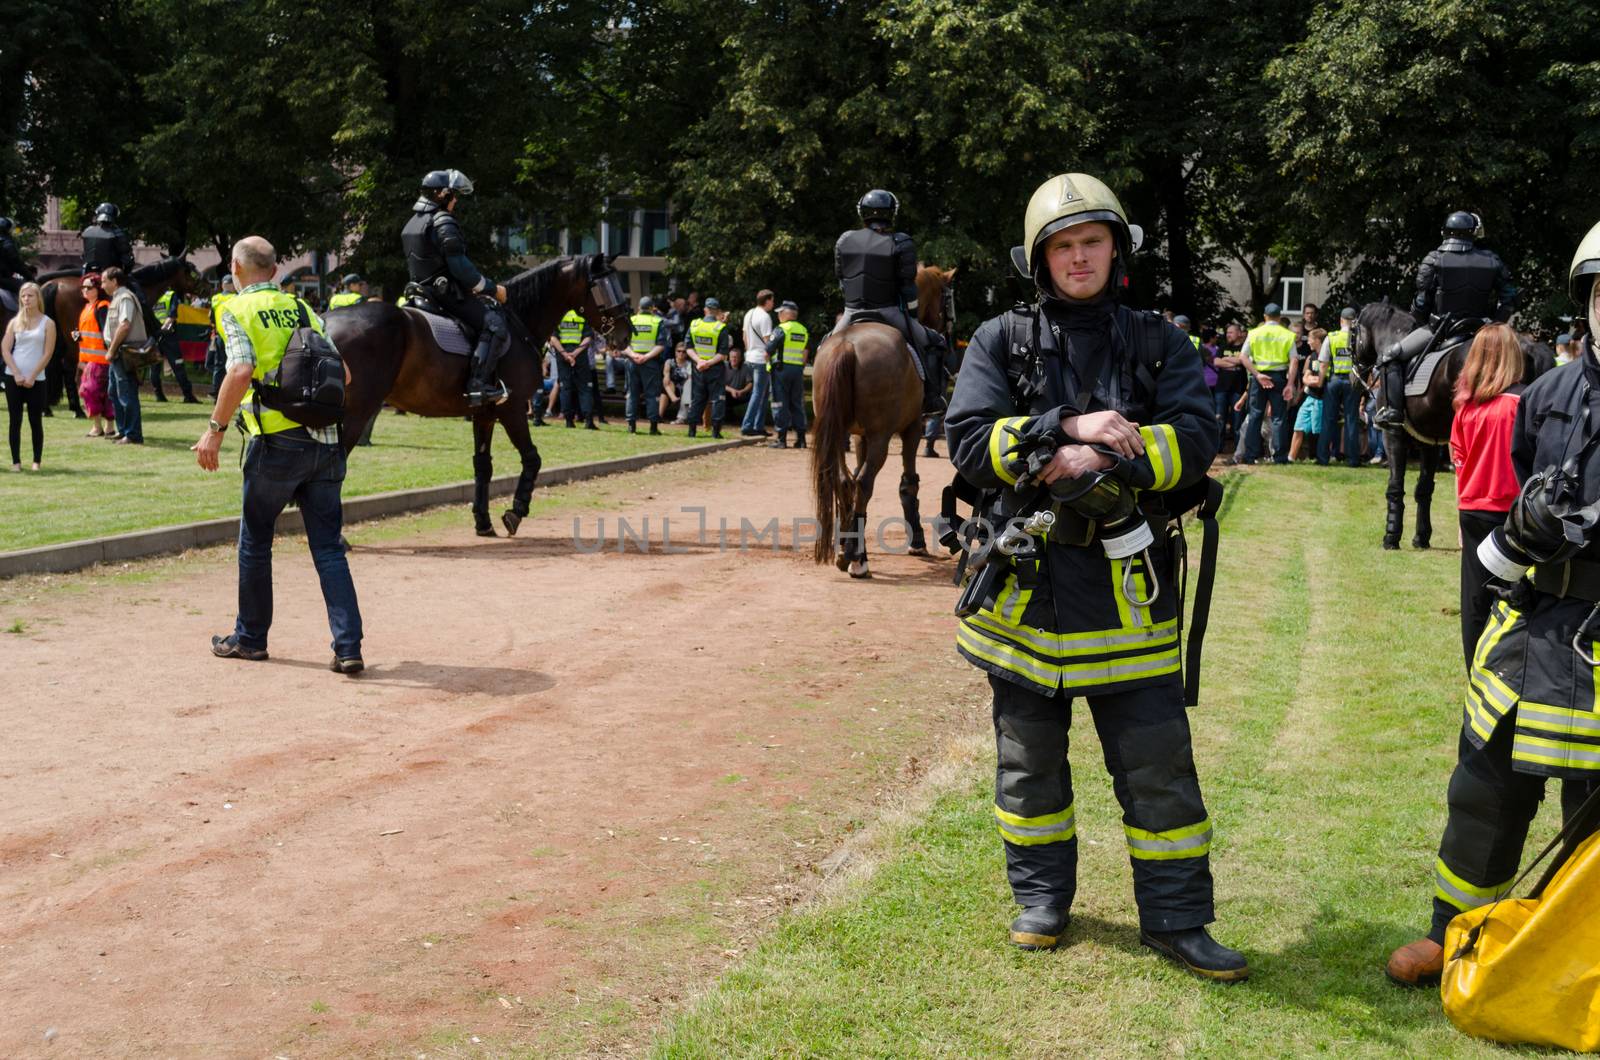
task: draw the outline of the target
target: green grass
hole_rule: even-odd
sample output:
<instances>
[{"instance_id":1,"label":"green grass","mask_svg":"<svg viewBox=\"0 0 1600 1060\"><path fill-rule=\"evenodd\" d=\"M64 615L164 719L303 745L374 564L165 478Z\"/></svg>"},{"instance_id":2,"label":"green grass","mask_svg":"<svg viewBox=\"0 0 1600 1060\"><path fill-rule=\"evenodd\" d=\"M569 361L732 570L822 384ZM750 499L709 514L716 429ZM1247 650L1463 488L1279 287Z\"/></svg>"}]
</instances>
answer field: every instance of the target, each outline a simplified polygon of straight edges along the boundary
<instances>
[{"instance_id":1,"label":"green grass","mask_svg":"<svg viewBox=\"0 0 1600 1060\"><path fill-rule=\"evenodd\" d=\"M1059 952L1027 955L1006 945L1004 929L1013 912L992 817L993 740L974 732L956 779L930 792L908 823L891 822L869 834L863 851L875 866L786 918L759 947L662 1031L653 1048L657 1057L810 1056L1493 1056L1502 1050L1457 1034L1442 1014L1436 991L1399 991L1379 971L1390 949L1419 935L1429 918L1429 877L1460 720L1461 660L1456 612L1457 562L1450 479L1440 482L1435 552L1381 552L1383 478L1375 471L1295 467L1233 478L1199 709L1192 713L1202 785L1219 834L1213 853L1221 939L1246 951L1255 972L1249 983L1229 988L1197 981L1140 950L1119 818L1092 726L1080 719L1072 746L1082 863L1073 927ZM1553 827L1547 810L1533 835Z\"/></svg>"},{"instance_id":2,"label":"green grass","mask_svg":"<svg viewBox=\"0 0 1600 1060\"><path fill-rule=\"evenodd\" d=\"M74 419L63 405L47 420L42 472L11 473L8 461L0 466L0 552L237 514L239 507L239 434L232 430L225 441L218 473L202 473L189 449L204 429L211 405L156 404L143 394L144 447L116 446L101 438L86 439L87 421ZM471 426L463 420L398 416L386 411L378 417L373 446L358 448L350 458L345 497L471 480ZM619 418L595 432L560 427L535 428L532 437L547 468L703 443L707 438L690 441L679 427L666 427L663 436L628 435ZM516 473L521 463L501 430L497 430L493 449L496 475ZM24 431L24 467L30 454Z\"/></svg>"}]
</instances>

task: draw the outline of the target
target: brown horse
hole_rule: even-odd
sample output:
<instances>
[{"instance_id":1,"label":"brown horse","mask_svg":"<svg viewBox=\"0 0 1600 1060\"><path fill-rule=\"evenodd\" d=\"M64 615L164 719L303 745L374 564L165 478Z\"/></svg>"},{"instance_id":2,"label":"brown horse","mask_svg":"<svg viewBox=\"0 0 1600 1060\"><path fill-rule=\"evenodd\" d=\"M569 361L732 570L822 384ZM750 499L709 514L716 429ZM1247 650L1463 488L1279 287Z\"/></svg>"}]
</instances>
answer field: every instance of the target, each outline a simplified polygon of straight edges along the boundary
<instances>
[{"instance_id":1,"label":"brown horse","mask_svg":"<svg viewBox=\"0 0 1600 1060\"><path fill-rule=\"evenodd\" d=\"M922 386L904 338L894 326L872 322L856 322L826 338L819 349L813 374L814 428L812 472L819 536L813 552L816 563L832 562L855 578L870 578L866 545L866 512L876 477L887 459L891 439L900 437L903 463L900 496L912 554L927 555L926 541L918 510L916 459L922 424ZM944 306L944 291L951 274L926 266L919 275L935 279L924 292L919 282L919 305ZM856 438L856 465L853 474L846 466L852 437Z\"/></svg>"},{"instance_id":2,"label":"brown horse","mask_svg":"<svg viewBox=\"0 0 1600 1060\"><path fill-rule=\"evenodd\" d=\"M492 470L490 443L498 420L522 459L512 507L501 515L507 534L514 535L527 514L541 461L530 435L527 416L531 401L541 387L544 345L565 312L576 309L606 338L616 344L631 337L628 308L618 274L605 254L557 259L522 273L506 283L508 316L512 322L512 342L496 369L511 398L496 406L470 408L464 395L470 358L441 351L422 311L373 301L327 313L327 329L350 370L342 435L347 455L384 403L424 417L470 417L473 423L475 488L472 511L478 536L496 536L488 511L488 491Z\"/></svg>"},{"instance_id":3,"label":"brown horse","mask_svg":"<svg viewBox=\"0 0 1600 1060\"><path fill-rule=\"evenodd\" d=\"M78 359L78 344L73 335L77 328L84 301L79 285L79 269L53 271L42 276L45 309L56 324L57 343L51 364L57 371L67 394L69 406L75 413L80 409L75 382ZM199 291L200 283L197 272L183 255L169 257L135 269L132 276L151 305L169 290L185 300ZM52 403L60 396L52 393Z\"/></svg>"}]
</instances>

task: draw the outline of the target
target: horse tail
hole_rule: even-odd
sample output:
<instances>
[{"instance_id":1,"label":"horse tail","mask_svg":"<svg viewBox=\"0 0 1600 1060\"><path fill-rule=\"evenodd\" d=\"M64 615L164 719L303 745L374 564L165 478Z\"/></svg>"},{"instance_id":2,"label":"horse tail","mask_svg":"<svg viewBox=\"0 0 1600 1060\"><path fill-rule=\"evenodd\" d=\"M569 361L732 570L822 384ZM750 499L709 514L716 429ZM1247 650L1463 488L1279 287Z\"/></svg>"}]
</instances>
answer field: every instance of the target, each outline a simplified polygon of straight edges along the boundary
<instances>
[{"instance_id":1,"label":"horse tail","mask_svg":"<svg viewBox=\"0 0 1600 1060\"><path fill-rule=\"evenodd\" d=\"M836 548L836 530L840 520L849 517L847 507L853 503L853 482L847 468L851 425L855 417L855 380L857 357L853 341L841 334L832 357L826 360L813 379L815 421L813 435L812 473L819 535L814 547L814 561L826 564L834 559Z\"/></svg>"}]
</instances>

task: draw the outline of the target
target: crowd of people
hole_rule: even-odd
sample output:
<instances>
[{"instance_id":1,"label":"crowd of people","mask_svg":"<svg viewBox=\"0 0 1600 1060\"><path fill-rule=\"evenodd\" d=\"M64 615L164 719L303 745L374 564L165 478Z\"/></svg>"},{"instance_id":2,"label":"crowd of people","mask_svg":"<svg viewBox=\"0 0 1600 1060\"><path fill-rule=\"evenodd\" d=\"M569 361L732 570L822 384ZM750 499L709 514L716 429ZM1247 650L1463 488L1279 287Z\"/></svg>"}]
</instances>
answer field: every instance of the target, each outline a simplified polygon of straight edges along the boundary
<instances>
[{"instance_id":1,"label":"crowd of people","mask_svg":"<svg viewBox=\"0 0 1600 1060\"><path fill-rule=\"evenodd\" d=\"M1188 317L1167 311L1164 317L1189 334L1200 355L1229 462L1248 465L1268 460L1280 464L1312 460L1324 466L1341 461L1352 467L1386 462L1383 427L1374 424L1381 398L1376 389L1368 389L1354 375L1353 331L1358 312L1349 306L1327 321L1316 303L1306 303L1296 318L1269 302L1255 328L1236 323L1195 326ZM1550 348L1532 333L1514 333L1521 350L1531 351L1537 360L1543 346L1550 364L1567 364L1581 341L1584 327L1580 319L1572 332L1558 335Z\"/></svg>"}]
</instances>

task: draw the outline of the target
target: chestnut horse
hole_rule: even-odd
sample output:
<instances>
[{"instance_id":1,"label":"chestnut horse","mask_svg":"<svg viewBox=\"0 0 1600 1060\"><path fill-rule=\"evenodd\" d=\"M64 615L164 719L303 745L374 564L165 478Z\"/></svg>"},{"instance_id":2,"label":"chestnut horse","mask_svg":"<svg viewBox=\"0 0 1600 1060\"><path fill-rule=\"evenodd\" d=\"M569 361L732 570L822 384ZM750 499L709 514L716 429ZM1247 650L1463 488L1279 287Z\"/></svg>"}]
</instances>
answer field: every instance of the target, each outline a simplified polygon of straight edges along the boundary
<instances>
[{"instance_id":1,"label":"chestnut horse","mask_svg":"<svg viewBox=\"0 0 1600 1060\"><path fill-rule=\"evenodd\" d=\"M540 390L545 343L566 311L577 310L612 344L625 343L631 336L629 311L618 274L605 254L559 258L522 273L505 283L512 344L497 365L497 375L510 392L510 399L498 405L470 409L464 396L470 357L445 353L439 346L421 310L372 301L326 313L326 327L350 371L342 436L347 456L384 403L423 417L470 417L473 425L474 519L478 536L497 536L489 517L488 492L492 469L490 445L497 420L522 458L512 507L501 515L508 535L514 535L528 511L541 461L527 425L530 402Z\"/></svg>"},{"instance_id":2,"label":"chestnut horse","mask_svg":"<svg viewBox=\"0 0 1600 1060\"><path fill-rule=\"evenodd\" d=\"M80 269L51 271L41 277L45 308L56 324L57 341L51 364L65 388L70 408L76 413L80 410L75 380L78 360L78 344L73 335L77 328L84 301L79 285ZM151 305L170 289L177 297L186 299L199 291L200 285L197 272L184 256L178 255L136 268L131 275ZM51 404L60 396L52 393Z\"/></svg>"},{"instance_id":3,"label":"chestnut horse","mask_svg":"<svg viewBox=\"0 0 1600 1060\"><path fill-rule=\"evenodd\" d=\"M922 385L903 335L890 324L857 322L825 339L818 350L813 376L814 425L812 475L819 534L813 557L818 564L830 561L854 578L870 578L866 545L866 512L876 478L887 458L891 439L900 437L903 465L899 496L913 555L927 555L925 535L918 509L917 449L922 430ZM945 289L953 273L926 266L919 273L919 306L938 306L943 313ZM857 438L855 472L846 467L852 437Z\"/></svg>"}]
</instances>

